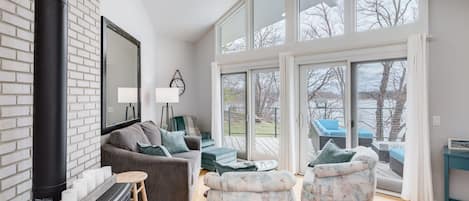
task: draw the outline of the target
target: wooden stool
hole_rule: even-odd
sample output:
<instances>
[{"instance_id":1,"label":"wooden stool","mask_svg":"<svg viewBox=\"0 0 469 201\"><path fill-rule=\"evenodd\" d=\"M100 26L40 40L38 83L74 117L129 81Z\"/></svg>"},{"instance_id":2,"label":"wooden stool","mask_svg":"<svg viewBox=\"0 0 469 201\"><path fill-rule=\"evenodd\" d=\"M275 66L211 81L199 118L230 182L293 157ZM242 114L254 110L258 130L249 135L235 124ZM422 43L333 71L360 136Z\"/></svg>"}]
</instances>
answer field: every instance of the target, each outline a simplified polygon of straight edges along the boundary
<instances>
[{"instance_id":1,"label":"wooden stool","mask_svg":"<svg viewBox=\"0 0 469 201\"><path fill-rule=\"evenodd\" d=\"M146 192L145 187L144 180L148 177L147 173L140 171L128 171L130 172L125 172L118 174L117 175L117 183L131 183L132 185L131 192L133 196L133 201L138 201L138 193L141 192L143 201L148 201ZM140 186L138 189L138 184L140 184Z\"/></svg>"}]
</instances>

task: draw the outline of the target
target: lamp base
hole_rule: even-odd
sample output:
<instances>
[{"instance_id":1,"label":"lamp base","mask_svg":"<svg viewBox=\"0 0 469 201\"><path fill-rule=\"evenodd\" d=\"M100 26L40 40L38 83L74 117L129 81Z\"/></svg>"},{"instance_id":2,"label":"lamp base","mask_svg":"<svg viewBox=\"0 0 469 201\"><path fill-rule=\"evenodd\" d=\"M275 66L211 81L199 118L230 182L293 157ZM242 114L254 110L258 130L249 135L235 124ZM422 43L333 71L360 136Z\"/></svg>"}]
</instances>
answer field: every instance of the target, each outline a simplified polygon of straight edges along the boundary
<instances>
[{"instance_id":1,"label":"lamp base","mask_svg":"<svg viewBox=\"0 0 469 201\"><path fill-rule=\"evenodd\" d=\"M174 111L172 106L167 103L165 104L167 105L162 106L160 121L160 125L162 129L163 128L168 130L172 129L170 127L170 119L174 117ZM163 124L163 117L166 110L166 113L165 124ZM169 113L170 111L168 110L171 110L171 117Z\"/></svg>"}]
</instances>

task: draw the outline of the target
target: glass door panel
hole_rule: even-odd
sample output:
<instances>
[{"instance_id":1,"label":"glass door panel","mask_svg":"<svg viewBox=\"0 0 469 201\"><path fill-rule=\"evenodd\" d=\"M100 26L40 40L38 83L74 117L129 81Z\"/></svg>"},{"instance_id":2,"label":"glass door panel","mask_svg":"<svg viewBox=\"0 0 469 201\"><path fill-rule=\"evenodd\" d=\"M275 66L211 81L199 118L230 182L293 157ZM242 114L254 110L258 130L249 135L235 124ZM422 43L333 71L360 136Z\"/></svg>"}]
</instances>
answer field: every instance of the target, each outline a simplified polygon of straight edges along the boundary
<instances>
[{"instance_id":1,"label":"glass door panel","mask_svg":"<svg viewBox=\"0 0 469 201\"><path fill-rule=\"evenodd\" d=\"M279 69L272 70L260 70L251 72L252 80L253 104L254 118L251 120L253 124L253 138L251 147L252 151L252 160L265 160L269 159L278 160L280 125L280 84Z\"/></svg>"},{"instance_id":2,"label":"glass door panel","mask_svg":"<svg viewBox=\"0 0 469 201\"><path fill-rule=\"evenodd\" d=\"M305 65L300 67L300 113L302 121L300 131L300 143L301 150L300 153L301 167L302 172L306 166L317 154L331 138L335 143L341 147L345 148L347 132L345 121L345 77L346 64L319 64L317 65Z\"/></svg>"},{"instance_id":3,"label":"glass door panel","mask_svg":"<svg viewBox=\"0 0 469 201\"><path fill-rule=\"evenodd\" d=\"M354 64L352 68L353 88L352 108L355 125L353 129L353 135L354 139L358 139L358 144L361 146L371 147L379 156L379 162L377 166L377 176L378 180L377 187L384 190L400 193L402 186L402 173L404 157L404 144L406 132L406 106L407 94L406 69L407 63L405 59L399 60L387 60Z\"/></svg>"},{"instance_id":4,"label":"glass door panel","mask_svg":"<svg viewBox=\"0 0 469 201\"><path fill-rule=\"evenodd\" d=\"M223 146L226 147L236 149L238 152L238 158L247 159L247 103L246 98L247 92L246 73L238 73L234 74L225 74L221 76L222 88L222 92L223 100L222 98L223 120Z\"/></svg>"}]
</instances>

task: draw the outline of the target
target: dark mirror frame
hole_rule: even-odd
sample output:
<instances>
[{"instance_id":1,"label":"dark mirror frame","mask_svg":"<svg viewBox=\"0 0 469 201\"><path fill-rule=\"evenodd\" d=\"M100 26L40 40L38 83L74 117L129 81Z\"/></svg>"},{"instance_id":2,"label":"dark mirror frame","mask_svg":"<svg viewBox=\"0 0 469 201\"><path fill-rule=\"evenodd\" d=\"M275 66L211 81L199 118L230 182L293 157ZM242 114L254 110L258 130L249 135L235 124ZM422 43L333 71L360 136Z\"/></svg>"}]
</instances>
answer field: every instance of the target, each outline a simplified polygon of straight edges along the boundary
<instances>
[{"instance_id":1,"label":"dark mirror frame","mask_svg":"<svg viewBox=\"0 0 469 201\"><path fill-rule=\"evenodd\" d=\"M101 136L110 133L111 131L125 127L141 121L141 65L141 53L140 42L135 38L119 27L108 19L102 15L101 20ZM137 46L138 52L137 77L138 85L138 100L137 104L138 110L136 119L123 122L110 126L106 126L106 110L107 106L106 97L106 88L107 54L107 42L106 33L109 29L114 31L129 41L133 43Z\"/></svg>"}]
</instances>

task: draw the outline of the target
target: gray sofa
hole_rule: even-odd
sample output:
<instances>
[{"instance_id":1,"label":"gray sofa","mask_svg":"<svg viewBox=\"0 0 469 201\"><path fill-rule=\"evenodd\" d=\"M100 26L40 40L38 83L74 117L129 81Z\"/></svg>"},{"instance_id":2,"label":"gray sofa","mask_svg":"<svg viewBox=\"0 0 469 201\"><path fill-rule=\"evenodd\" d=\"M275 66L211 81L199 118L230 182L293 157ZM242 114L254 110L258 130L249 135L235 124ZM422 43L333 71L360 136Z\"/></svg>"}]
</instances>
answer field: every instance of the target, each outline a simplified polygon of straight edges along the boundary
<instances>
[{"instance_id":1,"label":"gray sofa","mask_svg":"<svg viewBox=\"0 0 469 201\"><path fill-rule=\"evenodd\" d=\"M157 201L189 201L197 183L201 163L200 138L196 137L185 137L186 143L190 150L189 152L173 154L172 158L148 155L138 153L137 142L141 143L159 145L161 144L161 136L158 127L152 122L135 123L128 127L114 131L110 135L108 139L104 142L101 148L101 162L103 166L112 166L113 172L118 173L128 171L144 171L149 175L145 182L148 198L148 200Z\"/></svg>"}]
</instances>

